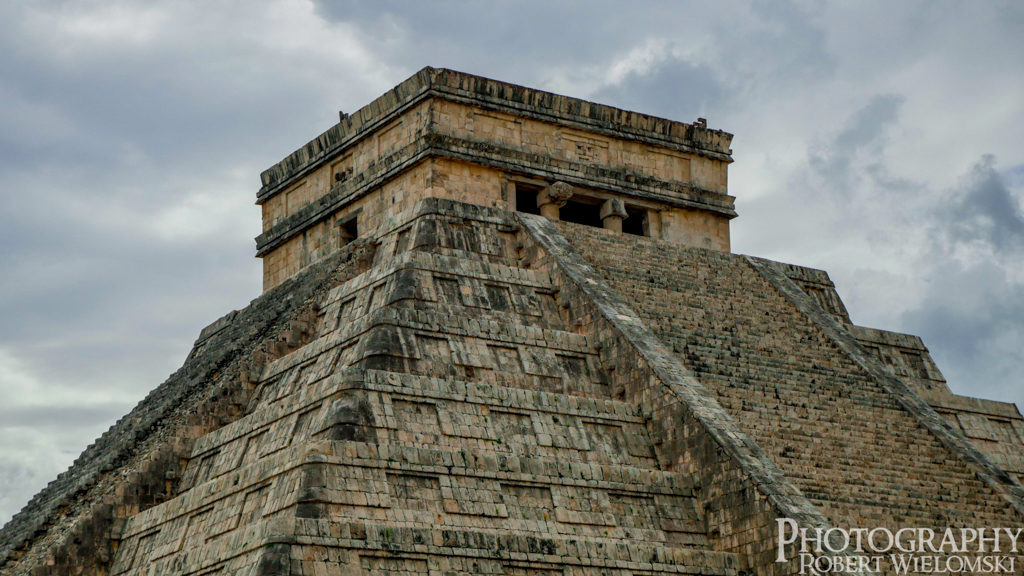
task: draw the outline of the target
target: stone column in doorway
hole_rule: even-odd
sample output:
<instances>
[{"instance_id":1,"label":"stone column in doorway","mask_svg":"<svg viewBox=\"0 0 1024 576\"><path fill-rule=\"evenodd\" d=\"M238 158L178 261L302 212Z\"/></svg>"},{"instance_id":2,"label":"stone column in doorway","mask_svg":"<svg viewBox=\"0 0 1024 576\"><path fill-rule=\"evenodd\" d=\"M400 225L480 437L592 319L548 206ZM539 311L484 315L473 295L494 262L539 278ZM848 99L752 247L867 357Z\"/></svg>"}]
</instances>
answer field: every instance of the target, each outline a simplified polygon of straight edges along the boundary
<instances>
[{"instance_id":1,"label":"stone column in doorway","mask_svg":"<svg viewBox=\"0 0 1024 576\"><path fill-rule=\"evenodd\" d=\"M623 201L618 198L612 198L605 201L600 208L600 216L604 228L621 233L623 221L628 215Z\"/></svg>"},{"instance_id":2,"label":"stone column in doorway","mask_svg":"<svg viewBox=\"0 0 1024 576\"><path fill-rule=\"evenodd\" d=\"M574 188L570 185L564 182L559 181L552 184L538 193L537 202L541 215L552 220L559 220L559 211L568 201L574 195Z\"/></svg>"}]
</instances>

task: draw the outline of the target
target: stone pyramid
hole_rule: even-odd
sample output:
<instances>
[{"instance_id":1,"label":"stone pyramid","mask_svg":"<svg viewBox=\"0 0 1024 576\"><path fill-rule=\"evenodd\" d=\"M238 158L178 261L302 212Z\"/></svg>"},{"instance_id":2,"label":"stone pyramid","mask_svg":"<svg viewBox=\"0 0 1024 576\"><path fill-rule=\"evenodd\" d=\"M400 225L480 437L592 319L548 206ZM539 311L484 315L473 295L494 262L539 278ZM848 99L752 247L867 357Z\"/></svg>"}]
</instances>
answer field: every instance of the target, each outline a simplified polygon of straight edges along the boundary
<instances>
[{"instance_id":1,"label":"stone pyramid","mask_svg":"<svg viewBox=\"0 0 1024 576\"><path fill-rule=\"evenodd\" d=\"M428 67L262 174L263 234L256 240L264 271L265 294L203 330L183 367L107 432L0 532L0 575L477 575L600 576L799 574L796 556L778 563L778 518L806 527L1024 527L1024 421L1014 405L952 395L919 337L854 326L826 272L729 253L728 222L736 215L725 185L731 135L698 123L683 124L446 70Z\"/></svg>"}]
</instances>

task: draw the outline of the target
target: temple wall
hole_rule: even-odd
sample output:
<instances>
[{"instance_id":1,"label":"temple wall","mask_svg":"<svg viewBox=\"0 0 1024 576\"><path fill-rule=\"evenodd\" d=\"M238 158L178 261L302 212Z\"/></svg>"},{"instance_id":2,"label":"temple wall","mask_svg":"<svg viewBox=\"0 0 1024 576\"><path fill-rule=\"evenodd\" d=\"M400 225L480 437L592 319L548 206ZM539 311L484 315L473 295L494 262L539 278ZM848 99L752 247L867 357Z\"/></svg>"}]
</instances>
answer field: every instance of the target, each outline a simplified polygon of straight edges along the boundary
<instances>
[{"instance_id":1,"label":"temple wall","mask_svg":"<svg viewBox=\"0 0 1024 576\"><path fill-rule=\"evenodd\" d=\"M726 162L680 151L669 147L610 137L605 135L501 112L485 110L475 106L437 99L433 117L437 133L459 138L467 138L557 159L605 167L610 170L623 170L648 177L669 181L691 183L704 189L725 194L727 190Z\"/></svg>"},{"instance_id":2,"label":"temple wall","mask_svg":"<svg viewBox=\"0 0 1024 576\"><path fill-rule=\"evenodd\" d=\"M378 160L409 144L426 128L429 121L429 102L423 102L391 120L378 130L370 133L306 176L293 183L282 192L277 193L262 203L263 231L267 230L288 216L326 194L336 185L354 174L370 170Z\"/></svg>"},{"instance_id":3,"label":"temple wall","mask_svg":"<svg viewBox=\"0 0 1024 576\"><path fill-rule=\"evenodd\" d=\"M381 213L410 206L413 200L433 196L494 207L515 207L515 180L523 177L546 184L564 180L574 185L589 202L620 197L633 210L650 211L644 233L676 243L729 251L729 219L733 218L732 197L727 195L727 167L731 159L717 149L704 152L695 138L720 134L697 124L668 123L694 138L691 147L679 138L636 130L637 134L613 132L619 124L601 122L591 129L538 109L507 109L489 102L442 97L425 97L374 115L360 112L360 129L320 158L308 158L259 194L264 230L257 240L258 254L264 260L264 291L274 286L343 245L348 238L339 233L338 222L358 213L358 227L366 232L377 227ZM276 168L264 174L265 183L269 181ZM627 112L623 126L634 123Z\"/></svg>"},{"instance_id":4,"label":"temple wall","mask_svg":"<svg viewBox=\"0 0 1024 576\"><path fill-rule=\"evenodd\" d=\"M264 291L273 288L302 269L335 251L349 241L340 225L355 216L360 236L371 233L387 222L387 215L410 208L417 201L426 197L436 197L491 207L515 208L515 176L497 168L441 157L434 157L422 161L380 186L353 200L294 236L263 256L264 268ZM664 207L652 202L631 202L629 207L648 211L658 224L648 229L647 234L677 244L726 251L730 250L729 221L717 214L695 209ZM274 198L277 208L264 210L280 210L284 207L295 206L299 209L317 199L313 192L326 178L322 169L294 186L293 191ZM600 189L578 187L574 199L600 200L618 197L615 193ZM349 165L349 160L342 160L331 165Z\"/></svg>"},{"instance_id":5,"label":"temple wall","mask_svg":"<svg viewBox=\"0 0 1024 576\"><path fill-rule=\"evenodd\" d=\"M700 210L676 209L661 211L661 238L671 243L695 247L708 248L726 252L730 251L729 221Z\"/></svg>"}]
</instances>

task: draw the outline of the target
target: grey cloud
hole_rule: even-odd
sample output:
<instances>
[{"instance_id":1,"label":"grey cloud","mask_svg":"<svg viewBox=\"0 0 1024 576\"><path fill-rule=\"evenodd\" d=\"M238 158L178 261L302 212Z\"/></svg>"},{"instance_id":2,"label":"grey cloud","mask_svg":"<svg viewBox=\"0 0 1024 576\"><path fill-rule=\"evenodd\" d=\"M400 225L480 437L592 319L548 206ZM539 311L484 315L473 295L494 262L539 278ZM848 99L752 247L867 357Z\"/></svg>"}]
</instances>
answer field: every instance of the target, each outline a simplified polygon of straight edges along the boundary
<instances>
[{"instance_id":1,"label":"grey cloud","mask_svg":"<svg viewBox=\"0 0 1024 576\"><path fill-rule=\"evenodd\" d=\"M0 111L0 149L11 152L0 157L0 165L12 170L29 168L42 169L54 161L52 168L99 180L114 171L120 176L135 174L141 179L159 169L174 179L173 167L188 166L190 170L210 171L229 158L244 159L263 169L307 141L333 119L338 98L360 102L375 95L378 88L358 81L345 86L341 93L328 93L322 89L333 78L356 76L360 72L340 67L323 79L313 72L316 62L288 61L283 51L260 43L260 34L250 34L227 26L247 26L246 18L234 17L226 10L207 9L184 3L167 6L154 4L154 10L183 11L172 15L184 38L160 37L150 45L103 47L69 56L62 51L68 40L44 27L45 33L9 25L0 36L0 52L10 56L0 59L0 92L10 104ZM50 8L36 10L45 18L55 19L86 4L51 3ZM6 9L11 21L23 21L28 10ZM281 110L288 110L288 122L280 116Z\"/></svg>"},{"instance_id":2,"label":"grey cloud","mask_svg":"<svg viewBox=\"0 0 1024 576\"><path fill-rule=\"evenodd\" d=\"M1015 187L1024 188L1024 164L1020 164L1009 168L1004 172L1004 176L1010 185Z\"/></svg>"},{"instance_id":3,"label":"grey cloud","mask_svg":"<svg viewBox=\"0 0 1024 576\"><path fill-rule=\"evenodd\" d=\"M809 151L809 167L829 183L828 190L847 192L857 176L862 173L877 181L884 181L888 178L880 157L881 152L887 143L886 135L891 126L897 121L905 99L897 94L880 94L874 96L869 102L849 117L843 126L827 143ZM867 161L864 171L854 171L853 164Z\"/></svg>"},{"instance_id":4,"label":"grey cloud","mask_svg":"<svg viewBox=\"0 0 1024 576\"><path fill-rule=\"evenodd\" d=\"M1019 199L1012 194L1007 184L995 168L995 157L987 154L977 162L956 192L956 202L939 213L940 225L947 227L953 240L963 242L983 242L998 251L1018 250L1024 247L1024 216Z\"/></svg>"},{"instance_id":5,"label":"grey cloud","mask_svg":"<svg viewBox=\"0 0 1024 576\"><path fill-rule=\"evenodd\" d=\"M359 23L364 29L373 30L379 48L403 58L428 55L445 61L422 63L437 66L479 65L502 60L502 67L543 67L549 64L599 60L601 56L635 40L663 30L681 10L678 4L670 2L652 2L648 10L629 9L615 2L586 2L579 0L552 3L541 0L479 4L447 0L433 3L411 3L395 0L373 3L316 1L317 10L330 20ZM487 74L487 70L467 70ZM471 45L478 50L465 51ZM615 18L608 18L610 10Z\"/></svg>"},{"instance_id":6,"label":"grey cloud","mask_svg":"<svg viewBox=\"0 0 1024 576\"><path fill-rule=\"evenodd\" d=\"M329 20L352 23L364 30L372 31L369 41L374 50L390 60L407 63L409 73L423 66L445 67L486 76L495 76L496 68L500 67L503 80L536 86L545 82L547 74L555 67L592 64L628 44L631 36L637 35L631 27L611 31L612 23L599 19L600 10L581 2L466 3L462 2L414 3L391 1L375 3L317 1L318 12Z\"/></svg>"},{"instance_id":7,"label":"grey cloud","mask_svg":"<svg viewBox=\"0 0 1024 576\"><path fill-rule=\"evenodd\" d=\"M261 70L242 38L218 47L223 38L189 31L199 42L164 42L133 51L125 48L61 53L63 39L50 34L29 35L26 26L8 24L0 36L0 92L8 98L0 115L0 170L4 175L0 200L0 342L49 381L118 388L131 397L140 397L179 364L200 327L232 308L240 307L258 293L259 273L251 239L259 230L258 213L247 196L238 213L248 215L251 225L238 229L230 219L223 229L194 240L166 239L143 233L147 225L181 204L195 184L234 164L247 166L251 192L258 187L258 170L309 139L332 116L323 90L311 89L298 66ZM55 3L32 5L44 17L54 17L71 7ZM8 23L24 24L25 8L1 7ZM287 120L278 114L284 102L298 103Z\"/></svg>"},{"instance_id":8,"label":"grey cloud","mask_svg":"<svg viewBox=\"0 0 1024 576\"><path fill-rule=\"evenodd\" d=\"M835 60L829 52L823 27L815 20L813 12L793 2L763 2L734 6L724 12L705 3L654 1L628 6L612 1L584 2L580 0L553 3L540 0L479 4L454 1L410 3L393 0L375 3L316 1L317 10L330 20L357 24L360 29L371 31L368 41L386 57L410 63L411 70L424 65L449 67L493 77L500 68L502 79L542 87L555 75L577 78L603 74L612 62L653 39L693 54L667 67L688 64L696 74L690 81L698 91L697 83L711 80L710 69L718 75L707 96L740 95L757 99L780 86L789 91L807 89L835 70ZM651 103L665 110L658 88L677 89L677 77L663 70L668 87L656 84L657 75L638 75L630 80L647 79L649 101L639 88L620 83L616 86L630 93L637 108ZM624 95L607 86L607 96ZM729 92L715 89L728 84Z\"/></svg>"},{"instance_id":9,"label":"grey cloud","mask_svg":"<svg viewBox=\"0 0 1024 576\"><path fill-rule=\"evenodd\" d=\"M759 0L752 3L752 14L762 23L751 37L737 38L727 50L736 51L730 57L750 59L767 75L775 76L780 85L794 91L813 88L812 82L820 82L822 78L830 76L836 70L836 61L828 46L826 32L814 9L795 2ZM728 34L729 20L723 22L722 34Z\"/></svg>"},{"instance_id":10,"label":"grey cloud","mask_svg":"<svg viewBox=\"0 0 1024 576\"><path fill-rule=\"evenodd\" d=\"M805 260L819 256L818 250L834 254L834 249L823 242L807 243L808 238L829 239L830 243L876 249L891 254L900 241L897 236L907 224L897 224L905 219L929 196L924 183L895 175L890 165L889 135L899 120L905 97L892 93L868 95L860 107L817 128L817 137L805 147L804 161L783 176L785 184L752 200L744 200L742 194L737 194L737 203L742 211L755 217L739 218L733 226L737 247L756 237L757 250L766 256L792 260L797 253L808 264L834 270L853 263L828 260Z\"/></svg>"},{"instance_id":11,"label":"grey cloud","mask_svg":"<svg viewBox=\"0 0 1024 576\"><path fill-rule=\"evenodd\" d=\"M107 425L123 415L132 406L128 402L93 406L72 406L60 408L44 405L28 407L20 407L16 409L0 408L0 431L16 427L30 427L34 429L58 428L65 431L69 429L84 427L91 429Z\"/></svg>"},{"instance_id":12,"label":"grey cloud","mask_svg":"<svg viewBox=\"0 0 1024 576\"><path fill-rule=\"evenodd\" d=\"M55 476L60 471L60 467L51 467L43 468L34 463L6 466L0 461L0 486L7 488L0 493L0 521L6 521L17 511L21 509L34 494L36 489L43 486Z\"/></svg>"},{"instance_id":13,"label":"grey cloud","mask_svg":"<svg viewBox=\"0 0 1024 576\"><path fill-rule=\"evenodd\" d=\"M1024 244L1024 215L1006 180L997 170L994 155L983 155L948 194L934 194L936 200L927 213L928 244L923 246L918 265L926 283L917 305L903 313L899 320L904 330L922 335L954 390L960 393L1007 400L1024 405L1024 387L1019 376L1024 368L1019 352L1024 348L1024 286L1013 272Z\"/></svg>"},{"instance_id":14,"label":"grey cloud","mask_svg":"<svg viewBox=\"0 0 1024 576\"><path fill-rule=\"evenodd\" d=\"M876 142L884 133L885 128L895 122L904 100L901 96L890 94L876 95L868 104L856 112L848 121L845 127L835 138L833 152L837 155L851 155L857 153L870 144Z\"/></svg>"},{"instance_id":15,"label":"grey cloud","mask_svg":"<svg viewBox=\"0 0 1024 576\"><path fill-rule=\"evenodd\" d=\"M135 393L139 397L179 365L200 328L231 309L243 307L257 293L258 263L252 261L249 247L234 252L235 263L223 264L216 258L205 258L190 250L157 249L147 251L144 245L131 254L98 258L85 270L76 270L69 279L59 275L51 282L29 268L6 268L12 275L31 276L20 280L26 288L0 298L0 315L5 319L0 328L0 345L6 345L50 381L122 387L134 381Z\"/></svg>"},{"instance_id":16,"label":"grey cloud","mask_svg":"<svg viewBox=\"0 0 1024 576\"><path fill-rule=\"evenodd\" d=\"M1024 386L1020 376L1022 368L1019 351L1024 349L1024 286L1015 282L1001 269L992 262L981 260L967 266L944 261L929 272L929 287L918 306L904 313L899 321L904 330L921 335L953 389L958 393L999 399L1024 405Z\"/></svg>"},{"instance_id":17,"label":"grey cloud","mask_svg":"<svg viewBox=\"0 0 1024 576\"><path fill-rule=\"evenodd\" d=\"M593 95L594 99L624 108L642 110L647 113L680 120L693 120L700 116L714 115L725 106L729 96L727 89L721 84L714 71L706 66L693 64L677 58L668 58L645 72L632 71L618 83L603 88Z\"/></svg>"}]
</instances>

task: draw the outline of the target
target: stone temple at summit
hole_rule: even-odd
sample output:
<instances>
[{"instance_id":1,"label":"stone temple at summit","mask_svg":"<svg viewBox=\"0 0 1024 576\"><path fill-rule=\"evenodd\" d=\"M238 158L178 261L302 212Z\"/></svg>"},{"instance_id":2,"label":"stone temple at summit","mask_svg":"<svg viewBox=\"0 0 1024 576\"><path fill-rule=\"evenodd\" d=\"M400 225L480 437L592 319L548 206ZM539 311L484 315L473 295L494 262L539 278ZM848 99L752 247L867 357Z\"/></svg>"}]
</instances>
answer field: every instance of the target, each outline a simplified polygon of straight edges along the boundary
<instances>
[{"instance_id":1,"label":"stone temple at summit","mask_svg":"<svg viewBox=\"0 0 1024 576\"><path fill-rule=\"evenodd\" d=\"M804 529L1024 527L1024 419L1013 404L953 395L919 337L855 325L825 271L730 252L730 221L737 215L726 185L732 135L698 121L682 123L444 69L425 68L265 171L257 194L264 225L255 245L263 264L263 295L204 328L182 367L104 434L0 531L0 575L8 575L605 576L797 574L801 569L794 545L780 546L780 518Z\"/></svg>"}]
</instances>

